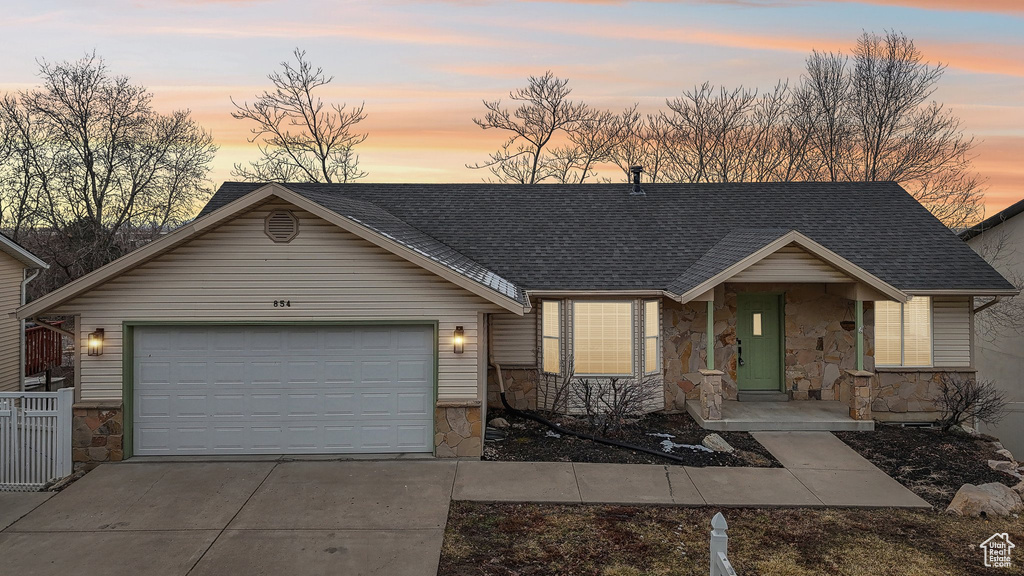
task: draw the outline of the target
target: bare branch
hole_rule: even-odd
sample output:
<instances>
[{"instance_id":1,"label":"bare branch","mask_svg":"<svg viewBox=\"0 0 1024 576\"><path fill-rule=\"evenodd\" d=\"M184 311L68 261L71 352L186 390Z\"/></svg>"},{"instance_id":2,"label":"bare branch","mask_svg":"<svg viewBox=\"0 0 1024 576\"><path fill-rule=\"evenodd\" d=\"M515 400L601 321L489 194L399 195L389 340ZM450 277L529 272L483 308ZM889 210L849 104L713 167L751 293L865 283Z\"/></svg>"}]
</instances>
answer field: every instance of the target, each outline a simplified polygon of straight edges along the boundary
<instances>
[{"instance_id":1,"label":"bare branch","mask_svg":"<svg viewBox=\"0 0 1024 576\"><path fill-rule=\"evenodd\" d=\"M262 158L247 165L236 164L232 174L246 181L273 182L310 182L343 183L366 177L366 173L358 167L359 158L353 150L367 139L368 134L356 132L355 127L366 118L363 104L348 109L346 104L325 104L319 95L322 87L334 80L305 59L305 52L296 48L293 54L297 63L281 62L281 70L267 75L274 89L261 93L253 103L231 101L237 110L232 113L233 118L255 122L250 142L256 142Z\"/></svg>"}]
</instances>

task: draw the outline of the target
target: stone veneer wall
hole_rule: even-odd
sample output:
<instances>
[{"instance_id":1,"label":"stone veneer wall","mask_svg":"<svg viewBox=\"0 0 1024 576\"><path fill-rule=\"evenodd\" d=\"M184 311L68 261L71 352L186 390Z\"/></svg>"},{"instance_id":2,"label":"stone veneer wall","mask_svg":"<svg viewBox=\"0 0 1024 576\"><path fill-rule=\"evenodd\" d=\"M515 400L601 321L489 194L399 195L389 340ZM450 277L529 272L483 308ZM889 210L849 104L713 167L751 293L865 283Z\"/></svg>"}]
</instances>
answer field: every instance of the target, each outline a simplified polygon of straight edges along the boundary
<instances>
[{"instance_id":1,"label":"stone veneer wall","mask_svg":"<svg viewBox=\"0 0 1024 576\"><path fill-rule=\"evenodd\" d=\"M513 408L533 410L537 409L537 387L539 379L539 370L535 368L506 368L502 367L503 382L506 392L506 399ZM500 390L496 370L489 366L487 375L488 379L487 385L488 407L493 408L503 408L500 398Z\"/></svg>"},{"instance_id":2,"label":"stone veneer wall","mask_svg":"<svg viewBox=\"0 0 1024 576\"><path fill-rule=\"evenodd\" d=\"M439 403L435 411L435 456L443 458L448 457L480 457L482 453L483 425L480 405L472 405Z\"/></svg>"},{"instance_id":3,"label":"stone veneer wall","mask_svg":"<svg viewBox=\"0 0 1024 576\"><path fill-rule=\"evenodd\" d=\"M827 292L825 284L726 284L723 301L716 305L714 323L716 369L725 372L721 379L725 399L735 399L737 394L736 312L737 294L745 292L785 292L785 387L794 399L839 400L836 384L844 370L856 368L856 349L855 332L842 329L840 321L854 319L854 302ZM698 398L701 379L699 370L705 367L706 349L706 302L693 302L682 305L665 301L663 307L663 338L666 380L666 408L683 409L687 398ZM873 306L865 301L864 312L865 338L865 370L873 371Z\"/></svg>"},{"instance_id":4,"label":"stone veneer wall","mask_svg":"<svg viewBox=\"0 0 1024 576\"><path fill-rule=\"evenodd\" d=\"M898 371L890 369L879 369L876 374L873 389L871 408L875 418L882 421L913 422L930 422L941 416L933 400L939 396L942 374L958 373L968 378L975 377L975 371L964 369L952 369L940 372L919 370L915 371Z\"/></svg>"},{"instance_id":5,"label":"stone veneer wall","mask_svg":"<svg viewBox=\"0 0 1024 576\"><path fill-rule=\"evenodd\" d=\"M123 411L121 403L80 402L73 405L72 428L72 458L76 469L84 468L90 469L101 463L121 461L124 457L123 444Z\"/></svg>"}]
</instances>

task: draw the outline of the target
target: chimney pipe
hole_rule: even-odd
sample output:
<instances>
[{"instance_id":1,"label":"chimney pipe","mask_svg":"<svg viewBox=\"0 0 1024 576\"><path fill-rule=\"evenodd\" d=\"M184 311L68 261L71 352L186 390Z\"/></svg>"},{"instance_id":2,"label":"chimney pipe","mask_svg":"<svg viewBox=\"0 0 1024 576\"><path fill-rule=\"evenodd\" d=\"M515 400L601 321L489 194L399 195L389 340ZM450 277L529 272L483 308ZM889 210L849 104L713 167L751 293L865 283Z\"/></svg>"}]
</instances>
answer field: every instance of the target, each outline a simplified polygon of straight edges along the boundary
<instances>
[{"instance_id":1,"label":"chimney pipe","mask_svg":"<svg viewBox=\"0 0 1024 576\"><path fill-rule=\"evenodd\" d=\"M643 171L642 165L630 166L630 172L632 173L633 177L632 195L645 195L645 191L641 188L641 175Z\"/></svg>"}]
</instances>

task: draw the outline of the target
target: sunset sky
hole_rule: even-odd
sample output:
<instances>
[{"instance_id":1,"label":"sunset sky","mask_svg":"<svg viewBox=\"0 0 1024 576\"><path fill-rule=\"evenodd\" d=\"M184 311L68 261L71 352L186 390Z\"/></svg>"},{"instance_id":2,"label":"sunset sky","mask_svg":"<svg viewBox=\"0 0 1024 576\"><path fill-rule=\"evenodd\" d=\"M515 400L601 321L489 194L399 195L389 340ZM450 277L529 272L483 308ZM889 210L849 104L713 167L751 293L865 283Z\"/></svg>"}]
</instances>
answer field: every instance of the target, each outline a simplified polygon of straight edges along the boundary
<instances>
[{"instance_id":1,"label":"sunset sky","mask_svg":"<svg viewBox=\"0 0 1024 576\"><path fill-rule=\"evenodd\" d=\"M432 3L392 0L369 2L291 2L232 0L39 1L5 0L0 26L0 91L26 88L36 83L37 59L69 60L95 49L112 70L149 87L161 112L187 107L220 145L212 176L217 184L228 178L232 164L255 158L255 146L246 142L250 125L231 118L229 95L244 101L268 86L265 76L297 46L336 79L324 97L351 103L365 102L368 119L361 125L371 136L358 150L369 181L479 181L485 174L465 168L465 163L482 160L501 143L501 135L477 128L471 120L482 113L481 98L498 98L548 69L571 80L573 95L593 105L617 109L637 101L645 112L657 110L666 100L701 82L767 88L781 78L798 79L809 50L848 50L862 31L900 30L913 38L928 60L950 66L935 97L961 116L965 130L979 139L975 167L988 180L987 205L989 215L1024 196L1024 0L689 0L656 2L594 1L538 2L471 0Z\"/></svg>"}]
</instances>

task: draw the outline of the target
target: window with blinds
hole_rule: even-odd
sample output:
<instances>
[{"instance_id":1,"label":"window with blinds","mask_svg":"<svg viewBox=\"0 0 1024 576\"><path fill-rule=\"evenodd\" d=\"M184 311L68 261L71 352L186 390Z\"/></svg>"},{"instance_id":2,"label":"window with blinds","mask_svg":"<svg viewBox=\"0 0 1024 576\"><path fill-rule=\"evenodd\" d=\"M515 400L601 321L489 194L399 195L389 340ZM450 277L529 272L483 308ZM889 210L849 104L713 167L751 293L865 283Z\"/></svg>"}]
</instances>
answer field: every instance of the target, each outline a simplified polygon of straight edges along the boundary
<instances>
[{"instance_id":1,"label":"window with blinds","mask_svg":"<svg viewBox=\"0 0 1024 576\"><path fill-rule=\"evenodd\" d=\"M541 314L542 318L542 352L543 372L559 374L561 370L561 302L545 300L542 304Z\"/></svg>"},{"instance_id":2,"label":"window with blinds","mask_svg":"<svg viewBox=\"0 0 1024 576\"><path fill-rule=\"evenodd\" d=\"M660 371L660 340L659 301L644 301L644 368L646 375Z\"/></svg>"},{"instance_id":3,"label":"window with blinds","mask_svg":"<svg viewBox=\"0 0 1024 576\"><path fill-rule=\"evenodd\" d=\"M575 374L582 375L633 376L633 308L631 302L596 302L576 301L573 306L573 355Z\"/></svg>"},{"instance_id":4,"label":"window with blinds","mask_svg":"<svg viewBox=\"0 0 1024 576\"><path fill-rule=\"evenodd\" d=\"M932 365L932 321L931 298L918 295L905 304L896 302L882 301L875 302L875 354L876 366L928 367Z\"/></svg>"}]
</instances>

